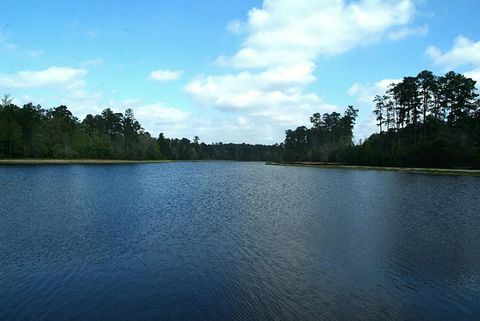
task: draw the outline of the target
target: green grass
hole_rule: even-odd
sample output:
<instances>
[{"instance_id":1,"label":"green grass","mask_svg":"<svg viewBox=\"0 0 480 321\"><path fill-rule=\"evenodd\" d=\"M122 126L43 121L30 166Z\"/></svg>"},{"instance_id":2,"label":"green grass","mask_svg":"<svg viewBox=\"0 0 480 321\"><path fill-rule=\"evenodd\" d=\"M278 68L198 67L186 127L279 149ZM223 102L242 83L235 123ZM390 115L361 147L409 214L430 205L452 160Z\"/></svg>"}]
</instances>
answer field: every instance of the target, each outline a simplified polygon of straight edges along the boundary
<instances>
[{"instance_id":1,"label":"green grass","mask_svg":"<svg viewBox=\"0 0 480 321\"><path fill-rule=\"evenodd\" d=\"M332 169L366 170L396 171L401 172L414 173L418 174L441 175L468 176L480 176L480 170L458 169L450 169L428 168L418 168L396 167L363 166L357 166L345 165L333 163L325 163L303 162L291 162L293 163L285 162L280 163L272 162L267 162L266 165L287 166L312 167Z\"/></svg>"}]
</instances>

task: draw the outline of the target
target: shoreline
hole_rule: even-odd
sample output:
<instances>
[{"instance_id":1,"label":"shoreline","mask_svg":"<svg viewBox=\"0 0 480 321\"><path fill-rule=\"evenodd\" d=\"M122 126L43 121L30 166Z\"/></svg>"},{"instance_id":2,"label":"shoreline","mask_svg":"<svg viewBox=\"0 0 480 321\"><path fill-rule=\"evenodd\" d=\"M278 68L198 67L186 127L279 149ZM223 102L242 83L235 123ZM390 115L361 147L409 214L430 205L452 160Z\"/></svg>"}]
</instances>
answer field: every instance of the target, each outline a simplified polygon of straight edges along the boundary
<instances>
[{"instance_id":1,"label":"shoreline","mask_svg":"<svg viewBox=\"0 0 480 321\"><path fill-rule=\"evenodd\" d=\"M143 164L166 163L198 162L240 162L235 160L212 160L208 159L194 160L130 160L108 159L33 159L0 159L0 166L5 165L97 165L134 164ZM263 162L262 160L257 162Z\"/></svg>"},{"instance_id":2,"label":"shoreline","mask_svg":"<svg viewBox=\"0 0 480 321\"><path fill-rule=\"evenodd\" d=\"M318 162L276 162L268 161L263 164L273 166L286 166L305 167L331 169L362 170L390 171L419 174L436 175L461 176L467 176L480 177L480 170L472 169L452 169L430 168L395 167L370 166L350 165L346 165L338 163ZM0 159L0 166L5 165L109 165L144 164L163 163L186 162L201 162L203 161L210 162L215 160L122 160L100 159Z\"/></svg>"},{"instance_id":3,"label":"shoreline","mask_svg":"<svg viewBox=\"0 0 480 321\"><path fill-rule=\"evenodd\" d=\"M75 165L73 164L82 165L91 165L114 164L134 164L157 163L171 163L175 161L169 160L120 160L98 159L0 159L0 166L3 165Z\"/></svg>"},{"instance_id":4,"label":"shoreline","mask_svg":"<svg viewBox=\"0 0 480 321\"><path fill-rule=\"evenodd\" d=\"M472 176L476 177L480 176L480 170L460 169L451 169L429 168L396 167L367 166L351 165L345 165L336 163L314 162L266 162L265 165L278 166L287 166L308 167L330 169L364 170L390 171L419 174L436 175L461 176Z\"/></svg>"}]
</instances>

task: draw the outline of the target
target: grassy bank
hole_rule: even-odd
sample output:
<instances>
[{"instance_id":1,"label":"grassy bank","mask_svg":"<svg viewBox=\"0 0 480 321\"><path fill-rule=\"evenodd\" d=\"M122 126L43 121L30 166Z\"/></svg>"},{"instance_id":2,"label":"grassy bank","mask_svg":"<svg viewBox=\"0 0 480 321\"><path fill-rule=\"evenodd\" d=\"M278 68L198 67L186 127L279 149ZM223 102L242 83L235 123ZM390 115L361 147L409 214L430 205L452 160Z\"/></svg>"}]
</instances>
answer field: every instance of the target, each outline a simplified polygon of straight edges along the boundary
<instances>
[{"instance_id":1,"label":"grassy bank","mask_svg":"<svg viewBox=\"0 0 480 321\"><path fill-rule=\"evenodd\" d=\"M74 164L130 164L153 163L167 163L173 161L165 160L114 160L88 159L0 159L0 165L51 165Z\"/></svg>"},{"instance_id":2,"label":"grassy bank","mask_svg":"<svg viewBox=\"0 0 480 321\"><path fill-rule=\"evenodd\" d=\"M356 166L346 165L335 163L311 162L267 162L266 165L287 166L314 167L321 168L339 169L362 170L370 170L393 171L412 173L420 174L439 175L469 176L480 176L480 170L458 169L450 169L428 168L414 168L392 167L364 166Z\"/></svg>"}]
</instances>

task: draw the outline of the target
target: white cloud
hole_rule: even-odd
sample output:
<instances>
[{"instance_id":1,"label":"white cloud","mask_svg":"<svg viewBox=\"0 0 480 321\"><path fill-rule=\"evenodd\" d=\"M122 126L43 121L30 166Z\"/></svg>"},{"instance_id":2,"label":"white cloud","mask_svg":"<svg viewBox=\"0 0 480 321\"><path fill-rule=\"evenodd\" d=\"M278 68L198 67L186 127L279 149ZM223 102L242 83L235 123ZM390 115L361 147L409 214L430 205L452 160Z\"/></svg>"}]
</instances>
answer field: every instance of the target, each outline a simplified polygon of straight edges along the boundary
<instances>
[{"instance_id":1,"label":"white cloud","mask_svg":"<svg viewBox=\"0 0 480 321\"><path fill-rule=\"evenodd\" d=\"M423 27L410 28L410 27L403 28L389 32L387 36L388 38L389 39L393 41L397 41L409 36L415 35L424 36L429 32L429 28L427 26L423 26Z\"/></svg>"},{"instance_id":2,"label":"white cloud","mask_svg":"<svg viewBox=\"0 0 480 321\"><path fill-rule=\"evenodd\" d=\"M321 56L330 56L342 54L356 47L363 46L383 40L398 39L426 31L420 28L411 27L410 24L416 14L413 0L363 0L355 1L333 0L264 0L262 7L250 10L246 21L234 20L226 28L234 34L245 33L245 38L236 54L229 56L221 56L216 61L219 66L240 69L235 72L216 75L202 75L189 82L185 88L199 104L228 112L230 119L226 116L224 128L232 131L253 128L255 133L249 142L279 142L283 140L285 129L308 124L309 116L316 112L332 112L337 106L325 103L321 97L308 91L308 86L316 81L315 73L315 61ZM205 125L205 132L215 133L215 129L207 130ZM232 132L229 137L237 137Z\"/></svg>"},{"instance_id":3,"label":"white cloud","mask_svg":"<svg viewBox=\"0 0 480 321\"><path fill-rule=\"evenodd\" d=\"M81 119L88 113L96 113L100 111L102 92L89 92L87 89L87 83L85 77L88 72L86 69L81 69L69 67L51 67L46 69L38 71L22 71L12 74L0 74L0 88L5 88L15 97L19 97L17 101L19 105L32 101L36 104L40 104L46 108L62 104L67 106L71 110L73 114ZM25 89L28 89L28 95L23 94Z\"/></svg>"},{"instance_id":4,"label":"white cloud","mask_svg":"<svg viewBox=\"0 0 480 321\"><path fill-rule=\"evenodd\" d=\"M427 47L426 53L436 64L441 66L447 69L452 69L460 66L467 65L472 65L476 67L480 67L480 41L476 42L464 36L460 35L454 41L453 48L443 54L441 50L434 46Z\"/></svg>"},{"instance_id":5,"label":"white cloud","mask_svg":"<svg viewBox=\"0 0 480 321\"><path fill-rule=\"evenodd\" d=\"M343 53L355 47L372 43L387 37L389 31L408 25L414 17L415 8L412 0L389 1L373 0L363 0L352 2L340 0L323 0L319 1L303 0L265 0L262 7L250 10L245 27L248 31L248 35L239 51L232 57L221 57L220 62L227 62L239 68L265 67L278 64L295 63L299 61L313 61L320 55L330 56Z\"/></svg>"},{"instance_id":6,"label":"white cloud","mask_svg":"<svg viewBox=\"0 0 480 321\"><path fill-rule=\"evenodd\" d=\"M376 95L384 95L392 83L399 83L402 79L394 79L388 78L372 83L355 83L348 89L347 93L350 97L354 97L357 101L356 106L359 110L359 117L354 130L354 135L356 140L363 140L369 136L374 132L377 131L375 118L373 112L374 105L373 100Z\"/></svg>"},{"instance_id":7,"label":"white cloud","mask_svg":"<svg viewBox=\"0 0 480 321\"><path fill-rule=\"evenodd\" d=\"M347 94L352 97L357 97L358 100L363 103L371 103L376 95L380 95L385 93L391 84L399 83L402 79L384 79L372 84L355 83L348 89Z\"/></svg>"},{"instance_id":8,"label":"white cloud","mask_svg":"<svg viewBox=\"0 0 480 321\"><path fill-rule=\"evenodd\" d=\"M476 68L478 69L475 69L465 73L465 76L470 78L476 81L477 83L477 88L479 88L480 84L480 68Z\"/></svg>"},{"instance_id":9,"label":"white cloud","mask_svg":"<svg viewBox=\"0 0 480 321\"><path fill-rule=\"evenodd\" d=\"M231 33L235 35L240 35L245 29L245 25L239 20L232 20L227 26L227 30Z\"/></svg>"},{"instance_id":10,"label":"white cloud","mask_svg":"<svg viewBox=\"0 0 480 321\"><path fill-rule=\"evenodd\" d=\"M58 102L63 105L66 105L69 109L76 116L81 120L88 114L95 114L99 113L102 109L102 104L101 102L103 95L101 92L90 93L84 88L74 88L61 93L57 93L58 98L54 100L58 105Z\"/></svg>"},{"instance_id":11,"label":"white cloud","mask_svg":"<svg viewBox=\"0 0 480 321\"><path fill-rule=\"evenodd\" d=\"M265 143L272 144L281 142L278 136L278 128L267 123L262 123L254 119L245 117L231 121L230 119L222 118L211 120L200 119L194 123L196 132L202 141L209 143L214 142L222 142L243 143L246 141L250 143Z\"/></svg>"},{"instance_id":12,"label":"white cloud","mask_svg":"<svg viewBox=\"0 0 480 321\"><path fill-rule=\"evenodd\" d=\"M86 79L87 70L67 67L51 67L40 71L22 71L10 75L0 74L0 88L6 88L11 89L12 95L20 97L16 102L21 105L30 101L30 96L21 95L22 89L28 88L30 93L38 90L34 103L39 103L47 108L60 105L65 105L81 120L88 114L98 114L107 106L114 106L115 110L121 106L134 109L135 115L140 122L153 136L162 131L174 137L184 134L189 128L188 122L190 114L178 108L169 107L161 103L145 104L139 99L119 101L109 101L106 105L101 92L89 92ZM98 58L82 62L83 65L98 65L104 61Z\"/></svg>"},{"instance_id":13,"label":"white cloud","mask_svg":"<svg viewBox=\"0 0 480 321\"><path fill-rule=\"evenodd\" d=\"M181 137L185 135L185 131L190 130L190 122L192 121L190 113L185 111L180 108L172 107L160 102L149 104L145 104L141 99L128 99L119 102L117 101L110 101L109 105L116 106L124 106L124 109L128 108L132 108L135 116L145 130L146 130L153 136L157 136L161 131L168 137ZM122 112L124 110L118 110Z\"/></svg>"},{"instance_id":14,"label":"white cloud","mask_svg":"<svg viewBox=\"0 0 480 321\"><path fill-rule=\"evenodd\" d=\"M463 74L477 81L477 89L480 85L480 41L476 42L462 35L460 35L454 40L453 47L448 51L444 53L438 48L434 46L431 46L426 49L426 53L434 62L436 64L444 68L445 71L460 67L464 67L468 70Z\"/></svg>"},{"instance_id":15,"label":"white cloud","mask_svg":"<svg viewBox=\"0 0 480 321\"><path fill-rule=\"evenodd\" d=\"M161 103L154 103L156 104L142 105L135 108L135 114L139 119L141 118L146 120L149 119L154 123L158 125L170 124L174 123L183 122L189 117L189 113L177 108L168 107Z\"/></svg>"},{"instance_id":16,"label":"white cloud","mask_svg":"<svg viewBox=\"0 0 480 321\"><path fill-rule=\"evenodd\" d=\"M206 107L213 107L219 110L229 112L237 115L232 118L230 125L224 124L224 128L229 128L249 136L250 142L261 143L273 143L282 141L285 129L307 124L311 115L316 112L329 112L335 110L335 106L327 104L315 94L305 92L304 87L315 80L313 73L314 65L310 63L288 66L279 66L270 68L262 72L255 72L246 71L235 74L231 74L216 76L208 76L192 81L184 89L193 96L197 102ZM238 141L238 134L228 133L229 138ZM216 129L212 129L209 133L216 133ZM255 134L251 136L253 127ZM223 120L228 123L227 119Z\"/></svg>"},{"instance_id":17,"label":"white cloud","mask_svg":"<svg viewBox=\"0 0 480 321\"><path fill-rule=\"evenodd\" d=\"M186 86L186 91L191 94L199 101L207 105L211 105L226 110L263 108L269 105L297 102L302 94L302 88L316 79L312 73L314 68L314 64L308 63L306 64L300 64L287 67L275 67L259 73L254 73L246 71L235 74L231 74L216 76L207 76L191 82ZM317 104L320 99L314 99Z\"/></svg>"},{"instance_id":18,"label":"white cloud","mask_svg":"<svg viewBox=\"0 0 480 321\"><path fill-rule=\"evenodd\" d=\"M133 103L134 112L143 126L153 134L163 131L172 137L192 136L192 132L199 135L203 141L218 141L219 136L224 141L263 143L282 142L286 129L308 124L310 115L316 112L329 112L336 110L336 106L326 103L321 96L310 91L308 86L316 82L315 63L318 58L342 54L352 49L384 40L396 40L420 32L410 24L415 14L414 0L264 0L263 5L249 11L247 19L233 21L226 27L230 32L245 37L235 54L217 58L218 64L228 67L224 73L212 75L200 75L186 84L185 89L203 108L198 113L200 117L160 103L151 104ZM59 95L74 112L99 112L101 93L90 94L86 89L85 68L96 65L94 61L86 61L81 64L82 69L54 67L36 72L28 71L10 75L0 75L0 86L6 84L12 88L28 88L54 86L64 89ZM170 81L182 78L182 71L166 70L154 70L148 78L155 81ZM95 38L98 34L98 30L90 30L89 35ZM213 117L205 116L212 110Z\"/></svg>"},{"instance_id":19,"label":"white cloud","mask_svg":"<svg viewBox=\"0 0 480 321\"><path fill-rule=\"evenodd\" d=\"M77 86L82 83L81 78L87 74L87 70L67 67L51 67L47 69L39 71L23 71L13 74L0 74L0 86L7 88L32 88L48 86Z\"/></svg>"},{"instance_id":20,"label":"white cloud","mask_svg":"<svg viewBox=\"0 0 480 321\"><path fill-rule=\"evenodd\" d=\"M183 74L183 71L171 70L155 70L157 71L152 71L149 77L150 80L159 81L170 81L177 80L181 78Z\"/></svg>"}]
</instances>

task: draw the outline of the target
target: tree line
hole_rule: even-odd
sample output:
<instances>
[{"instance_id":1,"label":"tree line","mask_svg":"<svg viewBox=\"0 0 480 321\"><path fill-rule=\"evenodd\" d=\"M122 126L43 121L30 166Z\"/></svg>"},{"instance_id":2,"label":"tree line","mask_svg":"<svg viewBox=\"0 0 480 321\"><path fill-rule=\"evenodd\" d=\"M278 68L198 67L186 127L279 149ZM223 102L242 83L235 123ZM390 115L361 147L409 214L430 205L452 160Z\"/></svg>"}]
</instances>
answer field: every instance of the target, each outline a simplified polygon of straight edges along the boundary
<instances>
[{"instance_id":1,"label":"tree line","mask_svg":"<svg viewBox=\"0 0 480 321\"><path fill-rule=\"evenodd\" d=\"M64 105L45 110L42 106L29 103L20 107L13 104L9 96L5 95L0 104L0 158L45 158L68 159L78 158L83 159L176 160L200 160L204 159L221 160L257 161L262 160L277 161L283 158L282 149L277 145L226 144L220 143L207 144L199 142L199 137L195 136L192 140L186 139L166 138L162 133L156 138L142 128L141 124L136 120L132 109L128 109L123 113L115 112L109 108L104 109L100 114L96 115L89 114L81 121Z\"/></svg>"},{"instance_id":2,"label":"tree line","mask_svg":"<svg viewBox=\"0 0 480 321\"><path fill-rule=\"evenodd\" d=\"M192 140L165 137L162 132L157 138L146 132L135 118L132 108L119 113L107 108L97 115L88 115L81 121L64 105L48 109L29 103L21 107L14 105L7 94L0 103L0 158L71 158L153 160L209 160L272 161L306 161L335 162L356 165L435 167L459 167L480 168L480 104L475 81L459 73L449 72L442 76L436 76L430 71L422 71L416 76L405 77L397 83L392 83L383 95L378 95L373 99L375 117L380 131L359 144L353 143L353 131L359 111L352 106L348 106L343 114L336 112L323 114L315 113L310 118L311 127L302 126L286 131L284 143L271 145L231 144L218 143L204 144L196 135Z\"/></svg>"},{"instance_id":3,"label":"tree line","mask_svg":"<svg viewBox=\"0 0 480 321\"><path fill-rule=\"evenodd\" d=\"M350 164L363 165L397 166L436 167L480 167L480 105L475 81L461 74L451 71L442 76L434 75L431 71L425 70L414 76L404 77L400 82L391 84L383 95L377 95L374 99L374 112L379 130L379 134L373 134L362 144L350 148L345 152L343 161Z\"/></svg>"},{"instance_id":4,"label":"tree line","mask_svg":"<svg viewBox=\"0 0 480 321\"><path fill-rule=\"evenodd\" d=\"M304 126L297 127L295 130L287 130L283 147L284 151L284 161L310 161L333 162L338 161L346 148L353 146L353 130L358 113L358 110L349 105L343 115L337 112L327 113L323 115L316 113L310 117L311 129Z\"/></svg>"}]
</instances>

